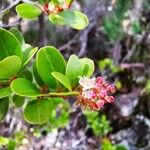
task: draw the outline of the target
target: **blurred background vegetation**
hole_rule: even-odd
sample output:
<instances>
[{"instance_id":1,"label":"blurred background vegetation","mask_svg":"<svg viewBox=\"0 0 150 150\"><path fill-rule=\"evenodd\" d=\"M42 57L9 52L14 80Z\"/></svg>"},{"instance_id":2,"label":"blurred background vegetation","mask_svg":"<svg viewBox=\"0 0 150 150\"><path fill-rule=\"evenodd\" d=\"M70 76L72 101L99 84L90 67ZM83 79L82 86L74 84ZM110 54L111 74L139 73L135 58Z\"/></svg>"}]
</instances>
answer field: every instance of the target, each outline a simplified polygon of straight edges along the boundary
<instances>
[{"instance_id":1,"label":"blurred background vegetation","mask_svg":"<svg viewBox=\"0 0 150 150\"><path fill-rule=\"evenodd\" d=\"M67 59L72 54L77 54L80 58L81 56L88 57L94 60L96 67L94 76L102 75L111 82L115 84L118 90L115 96L115 102L106 106L98 112L82 112L82 110L72 105L73 100L63 101L56 102L56 110L53 109L52 116L46 124L39 126L28 125L21 117L22 107L14 108L14 103L12 100L11 109L6 118L0 126L0 149L6 149L11 150L15 149L24 150L94 150L98 149L105 150L150 150L150 0L78 0L74 2L72 9L79 9L87 15L90 21L90 25L85 30L81 31L74 30L66 27L60 27L50 24L46 18L42 15L38 18L31 21L22 19L17 16L15 10L15 6L11 9L3 12L4 9L17 1L13 0L0 0L0 26L6 29L10 29L12 27L16 27L24 34L26 42L36 46L52 45L58 48Z\"/></svg>"}]
</instances>

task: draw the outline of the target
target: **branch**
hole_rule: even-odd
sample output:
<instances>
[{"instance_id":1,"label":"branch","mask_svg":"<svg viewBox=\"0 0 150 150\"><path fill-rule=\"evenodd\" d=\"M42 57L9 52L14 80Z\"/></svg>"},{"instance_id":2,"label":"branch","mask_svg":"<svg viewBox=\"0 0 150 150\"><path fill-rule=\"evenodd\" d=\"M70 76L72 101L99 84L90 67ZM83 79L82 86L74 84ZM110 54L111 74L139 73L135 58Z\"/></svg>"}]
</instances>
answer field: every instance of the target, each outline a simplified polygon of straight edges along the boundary
<instances>
[{"instance_id":1,"label":"branch","mask_svg":"<svg viewBox=\"0 0 150 150\"><path fill-rule=\"evenodd\" d=\"M19 22L13 22L15 23L5 24L0 24L0 27L3 28L7 28L17 26L21 25L20 24Z\"/></svg>"},{"instance_id":2,"label":"branch","mask_svg":"<svg viewBox=\"0 0 150 150\"><path fill-rule=\"evenodd\" d=\"M29 0L17 0L15 1L8 6L8 7L3 10L0 11L0 14L2 14L11 9L15 6L22 1L22 2L27 3L33 4L40 8L42 11L42 6L37 2L33 2Z\"/></svg>"},{"instance_id":3,"label":"branch","mask_svg":"<svg viewBox=\"0 0 150 150\"><path fill-rule=\"evenodd\" d=\"M3 10L0 11L0 14L2 14L9 10L18 4L21 0L17 0L15 1L8 6L8 7Z\"/></svg>"},{"instance_id":4,"label":"branch","mask_svg":"<svg viewBox=\"0 0 150 150\"><path fill-rule=\"evenodd\" d=\"M79 34L76 34L70 41L58 48L61 52L62 51L66 49L72 45L73 44L77 42L77 37L78 39Z\"/></svg>"},{"instance_id":5,"label":"branch","mask_svg":"<svg viewBox=\"0 0 150 150\"><path fill-rule=\"evenodd\" d=\"M136 67L141 68L145 68L145 67L143 63L123 63L119 65L121 66L120 67L124 69Z\"/></svg>"}]
</instances>

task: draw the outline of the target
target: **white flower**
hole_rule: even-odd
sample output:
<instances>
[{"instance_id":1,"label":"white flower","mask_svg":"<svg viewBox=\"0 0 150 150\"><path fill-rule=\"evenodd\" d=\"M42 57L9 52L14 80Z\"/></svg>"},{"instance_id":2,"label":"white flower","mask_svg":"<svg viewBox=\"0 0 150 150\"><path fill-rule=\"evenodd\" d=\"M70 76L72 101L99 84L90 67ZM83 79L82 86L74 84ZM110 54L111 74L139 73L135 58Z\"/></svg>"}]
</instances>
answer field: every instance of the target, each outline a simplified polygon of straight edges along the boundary
<instances>
[{"instance_id":1,"label":"white flower","mask_svg":"<svg viewBox=\"0 0 150 150\"><path fill-rule=\"evenodd\" d=\"M87 77L80 77L79 84L83 87L83 91L84 91L94 88L96 83L96 79L94 78L91 79Z\"/></svg>"}]
</instances>

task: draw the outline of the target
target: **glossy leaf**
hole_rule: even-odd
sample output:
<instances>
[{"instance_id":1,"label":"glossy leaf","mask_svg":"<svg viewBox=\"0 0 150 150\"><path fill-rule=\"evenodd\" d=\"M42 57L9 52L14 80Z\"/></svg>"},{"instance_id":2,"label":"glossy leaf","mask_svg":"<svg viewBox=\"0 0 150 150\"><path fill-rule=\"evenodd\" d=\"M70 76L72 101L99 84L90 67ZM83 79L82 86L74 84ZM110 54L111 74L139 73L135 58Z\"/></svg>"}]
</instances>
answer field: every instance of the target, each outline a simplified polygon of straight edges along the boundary
<instances>
[{"instance_id":1,"label":"glossy leaf","mask_svg":"<svg viewBox=\"0 0 150 150\"><path fill-rule=\"evenodd\" d=\"M52 74L54 77L55 78L61 83L68 89L71 91L71 83L69 79L64 75L58 72L52 72Z\"/></svg>"},{"instance_id":2,"label":"glossy leaf","mask_svg":"<svg viewBox=\"0 0 150 150\"><path fill-rule=\"evenodd\" d=\"M25 98L17 95L13 95L12 97L12 101L16 107L20 107L24 104L25 100Z\"/></svg>"},{"instance_id":3,"label":"glossy leaf","mask_svg":"<svg viewBox=\"0 0 150 150\"><path fill-rule=\"evenodd\" d=\"M21 96L34 97L41 96L40 90L31 82L28 80L23 78L19 78L15 80L11 83L11 84L10 86L12 91L17 95Z\"/></svg>"},{"instance_id":4,"label":"glossy leaf","mask_svg":"<svg viewBox=\"0 0 150 150\"><path fill-rule=\"evenodd\" d=\"M19 75L19 78L24 78L30 81L34 80L33 79L32 74L29 70L25 69L26 70L22 70Z\"/></svg>"},{"instance_id":5,"label":"glossy leaf","mask_svg":"<svg viewBox=\"0 0 150 150\"><path fill-rule=\"evenodd\" d=\"M0 88L0 99L5 97L9 96L12 92L10 88L11 87L2 87L4 88Z\"/></svg>"},{"instance_id":6,"label":"glossy leaf","mask_svg":"<svg viewBox=\"0 0 150 150\"><path fill-rule=\"evenodd\" d=\"M0 28L0 61L9 56L15 55L19 57L21 59L22 59L22 55L21 46L19 42L15 36L11 33L8 31L4 29Z\"/></svg>"},{"instance_id":7,"label":"glossy leaf","mask_svg":"<svg viewBox=\"0 0 150 150\"><path fill-rule=\"evenodd\" d=\"M74 0L66 0L67 4L71 4Z\"/></svg>"},{"instance_id":8,"label":"glossy leaf","mask_svg":"<svg viewBox=\"0 0 150 150\"><path fill-rule=\"evenodd\" d=\"M26 49L23 54L23 66L26 66L30 61L33 57L37 51L38 49L38 47L33 48L31 47L27 49Z\"/></svg>"},{"instance_id":9,"label":"glossy leaf","mask_svg":"<svg viewBox=\"0 0 150 150\"><path fill-rule=\"evenodd\" d=\"M22 3L24 4L20 4L18 6L17 4L16 11L18 14L19 15L24 18L31 19L39 16L42 12L39 8L32 4Z\"/></svg>"},{"instance_id":10,"label":"glossy leaf","mask_svg":"<svg viewBox=\"0 0 150 150\"><path fill-rule=\"evenodd\" d=\"M59 25L63 25L61 26L65 25L72 28L79 30L81 30L87 27L89 23L88 18L82 13L78 11L75 11L68 10L55 14L50 14L49 16L49 20L54 24Z\"/></svg>"},{"instance_id":11,"label":"glossy leaf","mask_svg":"<svg viewBox=\"0 0 150 150\"><path fill-rule=\"evenodd\" d=\"M83 70L81 65L80 62L79 58L75 55L71 55L68 61L66 68L66 75L69 79L71 81L72 87L76 85L79 79L79 77L83 75Z\"/></svg>"},{"instance_id":12,"label":"glossy leaf","mask_svg":"<svg viewBox=\"0 0 150 150\"><path fill-rule=\"evenodd\" d=\"M7 97L0 99L0 122L4 119L7 113L9 105L9 101L8 97Z\"/></svg>"},{"instance_id":13,"label":"glossy leaf","mask_svg":"<svg viewBox=\"0 0 150 150\"><path fill-rule=\"evenodd\" d=\"M36 66L39 74L42 79L45 83L47 85L51 88L56 88L56 82L55 78L50 74L55 71L64 74L66 65L65 61L63 57L59 51L55 48L51 46L46 46L48 47L44 47L39 50L37 54L36 61Z\"/></svg>"},{"instance_id":14,"label":"glossy leaf","mask_svg":"<svg viewBox=\"0 0 150 150\"><path fill-rule=\"evenodd\" d=\"M21 61L19 57L15 56L8 56L10 57L6 57L5 59L0 62L0 70L3 70L1 71L0 72L0 78L9 78L17 76L18 72L20 71L21 65Z\"/></svg>"},{"instance_id":15,"label":"glossy leaf","mask_svg":"<svg viewBox=\"0 0 150 150\"><path fill-rule=\"evenodd\" d=\"M92 73L93 75L94 69L94 62L90 59L86 58L82 58L81 60L80 58L80 62L82 66L83 70L83 76L91 77Z\"/></svg>"},{"instance_id":16,"label":"glossy leaf","mask_svg":"<svg viewBox=\"0 0 150 150\"><path fill-rule=\"evenodd\" d=\"M9 31L16 37L22 47L23 44L25 44L24 38L21 32L16 28L11 28Z\"/></svg>"},{"instance_id":17,"label":"glossy leaf","mask_svg":"<svg viewBox=\"0 0 150 150\"><path fill-rule=\"evenodd\" d=\"M37 83L40 87L44 86L44 82L41 78L37 70L36 63L34 61L33 66L33 71L34 77Z\"/></svg>"},{"instance_id":18,"label":"glossy leaf","mask_svg":"<svg viewBox=\"0 0 150 150\"><path fill-rule=\"evenodd\" d=\"M26 121L32 124L42 124L46 122L46 120L47 122L49 118L52 110L52 103L51 99L41 99L39 100L34 100L28 103L26 107L25 108L24 113L24 117Z\"/></svg>"}]
</instances>

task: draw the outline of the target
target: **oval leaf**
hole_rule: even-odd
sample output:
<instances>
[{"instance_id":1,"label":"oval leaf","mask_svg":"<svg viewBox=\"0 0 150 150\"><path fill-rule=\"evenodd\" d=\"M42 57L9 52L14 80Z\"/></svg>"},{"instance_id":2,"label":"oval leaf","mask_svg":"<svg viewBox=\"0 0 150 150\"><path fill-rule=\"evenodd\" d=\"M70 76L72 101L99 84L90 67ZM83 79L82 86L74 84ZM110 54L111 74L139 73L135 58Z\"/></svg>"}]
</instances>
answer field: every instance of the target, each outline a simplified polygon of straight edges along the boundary
<instances>
[{"instance_id":1,"label":"oval leaf","mask_svg":"<svg viewBox=\"0 0 150 150\"><path fill-rule=\"evenodd\" d=\"M70 80L72 85L74 85L72 87L76 86L77 82L78 84L79 76L80 76L84 75L83 74L82 66L81 66L79 58L75 55L71 55L68 61L66 68L66 75L69 79Z\"/></svg>"},{"instance_id":2,"label":"oval leaf","mask_svg":"<svg viewBox=\"0 0 150 150\"><path fill-rule=\"evenodd\" d=\"M51 88L56 88L56 82L55 78L50 74L55 71L64 74L66 65L65 61L63 57L59 51L55 48L51 46L46 46L48 47L44 47L39 50L37 54L36 61L36 66L39 74L42 79L45 83L46 84Z\"/></svg>"},{"instance_id":3,"label":"oval leaf","mask_svg":"<svg viewBox=\"0 0 150 150\"><path fill-rule=\"evenodd\" d=\"M24 18L30 19L33 18L37 17L42 13L40 9L34 5L33 4L29 4L23 3L24 4L20 4L16 7L16 11L18 14L19 15Z\"/></svg>"},{"instance_id":4,"label":"oval leaf","mask_svg":"<svg viewBox=\"0 0 150 150\"><path fill-rule=\"evenodd\" d=\"M23 78L19 78L17 79L12 82L10 86L12 91L17 95L22 96L30 97L34 97L41 96L40 90L31 82L28 80Z\"/></svg>"},{"instance_id":5,"label":"oval leaf","mask_svg":"<svg viewBox=\"0 0 150 150\"><path fill-rule=\"evenodd\" d=\"M24 104L25 100L25 98L23 97L21 97L17 95L13 95L12 97L12 101L15 105L16 107L20 107Z\"/></svg>"},{"instance_id":6,"label":"oval leaf","mask_svg":"<svg viewBox=\"0 0 150 150\"><path fill-rule=\"evenodd\" d=\"M87 27L89 23L88 18L82 13L78 11L75 11L68 10L55 14L51 14L49 15L49 19L53 24L60 25L65 25L78 30L81 30Z\"/></svg>"},{"instance_id":7,"label":"oval leaf","mask_svg":"<svg viewBox=\"0 0 150 150\"><path fill-rule=\"evenodd\" d=\"M19 78L24 78L32 82L33 80L32 74L29 70L25 69L26 70L22 70L19 75Z\"/></svg>"},{"instance_id":8,"label":"oval leaf","mask_svg":"<svg viewBox=\"0 0 150 150\"><path fill-rule=\"evenodd\" d=\"M21 46L19 42L15 36L11 33L6 30L5 30L1 28L0 29L0 60L2 60L7 57L10 56L15 55L19 57L21 59L22 59L22 55Z\"/></svg>"},{"instance_id":9,"label":"oval leaf","mask_svg":"<svg viewBox=\"0 0 150 150\"><path fill-rule=\"evenodd\" d=\"M11 87L3 87L5 88L0 88L0 99L5 97L9 96L12 92L10 88Z\"/></svg>"},{"instance_id":10,"label":"oval leaf","mask_svg":"<svg viewBox=\"0 0 150 150\"><path fill-rule=\"evenodd\" d=\"M71 83L69 79L64 75L58 72L52 72L52 74L54 77L55 78L61 83L68 89L71 91Z\"/></svg>"},{"instance_id":11,"label":"oval leaf","mask_svg":"<svg viewBox=\"0 0 150 150\"><path fill-rule=\"evenodd\" d=\"M20 71L21 65L21 61L19 57L15 56L8 56L10 57L6 57L5 59L0 62L0 70L3 70L1 71L0 72L0 78L9 78L17 76L18 72Z\"/></svg>"},{"instance_id":12,"label":"oval leaf","mask_svg":"<svg viewBox=\"0 0 150 150\"><path fill-rule=\"evenodd\" d=\"M25 108L24 113L24 117L26 121L32 124L42 124L46 122L46 120L47 122L49 118L52 110L52 102L50 98L50 100L48 99L41 99L39 100L34 100L28 103L26 107Z\"/></svg>"},{"instance_id":13,"label":"oval leaf","mask_svg":"<svg viewBox=\"0 0 150 150\"><path fill-rule=\"evenodd\" d=\"M21 32L16 28L11 28L9 31L16 37L22 47L23 44L25 44L24 38Z\"/></svg>"},{"instance_id":14,"label":"oval leaf","mask_svg":"<svg viewBox=\"0 0 150 150\"><path fill-rule=\"evenodd\" d=\"M9 100L7 96L6 98L4 98L0 99L0 122L4 119L7 113L9 105Z\"/></svg>"},{"instance_id":15,"label":"oval leaf","mask_svg":"<svg viewBox=\"0 0 150 150\"><path fill-rule=\"evenodd\" d=\"M91 77L92 73L93 75L94 69L94 62L90 59L86 58L82 58L81 60L80 58L80 62L82 66L83 70L83 75L89 77Z\"/></svg>"},{"instance_id":16,"label":"oval leaf","mask_svg":"<svg viewBox=\"0 0 150 150\"><path fill-rule=\"evenodd\" d=\"M35 54L37 52L38 48L38 47L33 48L31 47L27 49L26 49L23 54L23 67L24 67L28 64Z\"/></svg>"},{"instance_id":17,"label":"oval leaf","mask_svg":"<svg viewBox=\"0 0 150 150\"><path fill-rule=\"evenodd\" d=\"M35 61L33 64L33 71L34 77L37 83L40 87L43 87L44 86L44 82L41 78L37 70L36 63Z\"/></svg>"}]
</instances>

